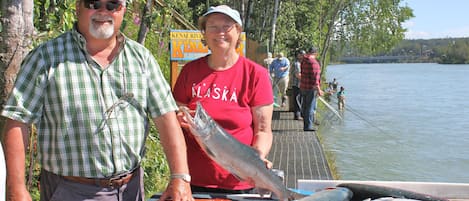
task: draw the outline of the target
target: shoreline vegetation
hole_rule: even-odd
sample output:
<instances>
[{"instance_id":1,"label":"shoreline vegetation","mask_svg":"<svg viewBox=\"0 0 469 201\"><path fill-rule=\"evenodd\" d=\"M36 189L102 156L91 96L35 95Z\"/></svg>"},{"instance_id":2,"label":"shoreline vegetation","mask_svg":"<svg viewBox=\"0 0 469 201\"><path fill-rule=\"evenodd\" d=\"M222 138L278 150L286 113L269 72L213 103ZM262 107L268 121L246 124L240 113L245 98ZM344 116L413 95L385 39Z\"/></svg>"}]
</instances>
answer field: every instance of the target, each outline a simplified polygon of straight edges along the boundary
<instances>
[{"instance_id":1,"label":"shoreline vegetation","mask_svg":"<svg viewBox=\"0 0 469 201\"><path fill-rule=\"evenodd\" d=\"M344 63L348 64L359 63L428 63L451 64L469 64L469 38L446 38L444 39L434 39L404 40L402 41L388 52L376 53L377 54L357 53L361 51L349 46L344 47L340 53L331 56L331 63Z\"/></svg>"},{"instance_id":2,"label":"shoreline vegetation","mask_svg":"<svg viewBox=\"0 0 469 201\"><path fill-rule=\"evenodd\" d=\"M323 136L321 133L322 132L318 132L317 136L320 143L324 152L325 157L331 174L333 179L336 180L340 180L341 178L340 174L339 174L337 165L336 164L336 156L334 152L329 149L328 149L325 147L324 146L323 139L324 141Z\"/></svg>"}]
</instances>

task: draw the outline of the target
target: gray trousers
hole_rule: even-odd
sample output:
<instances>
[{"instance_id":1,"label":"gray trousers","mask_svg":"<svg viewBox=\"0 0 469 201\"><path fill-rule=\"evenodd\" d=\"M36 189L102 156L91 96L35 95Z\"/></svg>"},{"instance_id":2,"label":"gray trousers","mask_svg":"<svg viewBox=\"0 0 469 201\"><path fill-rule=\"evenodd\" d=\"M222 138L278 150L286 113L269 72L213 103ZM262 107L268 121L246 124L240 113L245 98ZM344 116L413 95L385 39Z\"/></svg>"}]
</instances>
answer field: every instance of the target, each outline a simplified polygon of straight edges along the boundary
<instances>
[{"instance_id":1,"label":"gray trousers","mask_svg":"<svg viewBox=\"0 0 469 201\"><path fill-rule=\"evenodd\" d=\"M281 104L285 102L287 97L286 92L288 85L289 80L289 76L288 75L280 78L278 77L274 77L273 84L273 88L274 98L277 103Z\"/></svg>"},{"instance_id":2,"label":"gray trousers","mask_svg":"<svg viewBox=\"0 0 469 201\"><path fill-rule=\"evenodd\" d=\"M40 177L40 201L113 201L142 201L146 198L144 197L143 174L143 170L141 167L133 174L135 174L128 183L118 188L105 188L93 185L78 183L64 179L63 177L42 169Z\"/></svg>"}]
</instances>

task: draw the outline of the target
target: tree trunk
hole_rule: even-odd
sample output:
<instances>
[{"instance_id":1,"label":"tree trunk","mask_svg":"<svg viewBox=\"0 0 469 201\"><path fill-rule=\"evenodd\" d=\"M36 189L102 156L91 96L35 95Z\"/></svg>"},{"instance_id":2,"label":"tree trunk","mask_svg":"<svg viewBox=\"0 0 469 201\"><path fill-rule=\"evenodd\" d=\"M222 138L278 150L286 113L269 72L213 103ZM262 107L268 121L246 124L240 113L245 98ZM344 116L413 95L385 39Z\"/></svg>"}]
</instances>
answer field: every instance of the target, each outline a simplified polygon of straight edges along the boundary
<instances>
[{"instance_id":1,"label":"tree trunk","mask_svg":"<svg viewBox=\"0 0 469 201\"><path fill-rule=\"evenodd\" d=\"M263 8L261 11L261 16L265 16L260 18L254 19L253 17L254 24L256 24L261 27L252 28L252 31L254 35L254 38L257 38L259 42L266 46L267 51L270 51L268 45L269 47L269 41L265 38L269 37L265 30L267 29L267 25L270 20L269 14L270 14L269 10L271 10L270 7L271 4L263 2L256 5Z\"/></svg>"},{"instance_id":2,"label":"tree trunk","mask_svg":"<svg viewBox=\"0 0 469 201\"><path fill-rule=\"evenodd\" d=\"M328 16L329 16L327 27L327 32L324 38L321 53L321 76L322 78L325 73L326 63L326 58L327 54L329 51L331 39L333 34L334 34L334 30L335 26L334 25L339 13L343 8L344 0L340 0L334 4L335 6L332 12L327 15Z\"/></svg>"},{"instance_id":3,"label":"tree trunk","mask_svg":"<svg viewBox=\"0 0 469 201\"><path fill-rule=\"evenodd\" d=\"M244 28L246 32L250 32L250 22L251 24L250 19L251 21L250 16L252 15L253 9L254 0L248 0L247 6L246 13L244 16L244 24L245 22Z\"/></svg>"},{"instance_id":4,"label":"tree trunk","mask_svg":"<svg viewBox=\"0 0 469 201\"><path fill-rule=\"evenodd\" d=\"M140 22L140 28L138 34L137 42L141 44L144 44L146 36L149 30L150 21L148 16L152 15L151 14L151 9L153 5L153 0L147 0L142 12Z\"/></svg>"},{"instance_id":5,"label":"tree trunk","mask_svg":"<svg viewBox=\"0 0 469 201\"><path fill-rule=\"evenodd\" d=\"M278 14L279 6L279 0L275 0L274 9L274 10L271 27L272 27L271 31L271 35L269 43L269 47L268 48L270 52L275 52L274 49L275 39L276 23Z\"/></svg>"},{"instance_id":6,"label":"tree trunk","mask_svg":"<svg viewBox=\"0 0 469 201\"><path fill-rule=\"evenodd\" d=\"M10 91L12 90L21 62L25 56L27 54L32 43L31 40L34 27L33 22L33 6L34 4L32 0L27 1L19 0L1 0L1 14L0 18L3 29L0 33L0 72L1 70L0 84L2 89L0 93L1 100L0 101L2 108ZM3 120L0 125L3 127Z\"/></svg>"}]
</instances>

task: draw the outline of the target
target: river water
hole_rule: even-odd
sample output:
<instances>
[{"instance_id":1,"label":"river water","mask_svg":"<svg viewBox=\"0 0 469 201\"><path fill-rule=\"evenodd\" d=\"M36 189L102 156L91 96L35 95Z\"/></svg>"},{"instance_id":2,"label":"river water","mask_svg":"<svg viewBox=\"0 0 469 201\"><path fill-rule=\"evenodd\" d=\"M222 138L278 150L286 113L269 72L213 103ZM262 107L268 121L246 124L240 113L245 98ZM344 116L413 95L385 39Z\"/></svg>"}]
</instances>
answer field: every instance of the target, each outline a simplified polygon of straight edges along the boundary
<instances>
[{"instance_id":1,"label":"river water","mask_svg":"<svg viewBox=\"0 0 469 201\"><path fill-rule=\"evenodd\" d=\"M344 86L346 91L346 108L343 112L343 120L339 120L328 117L332 122L321 131L324 149L333 153L340 178L346 180L420 181L429 182L454 182L469 183L469 65L411 64L347 64L328 66L326 74L329 81L336 77L340 86ZM330 104L336 108L336 104Z\"/></svg>"}]
</instances>

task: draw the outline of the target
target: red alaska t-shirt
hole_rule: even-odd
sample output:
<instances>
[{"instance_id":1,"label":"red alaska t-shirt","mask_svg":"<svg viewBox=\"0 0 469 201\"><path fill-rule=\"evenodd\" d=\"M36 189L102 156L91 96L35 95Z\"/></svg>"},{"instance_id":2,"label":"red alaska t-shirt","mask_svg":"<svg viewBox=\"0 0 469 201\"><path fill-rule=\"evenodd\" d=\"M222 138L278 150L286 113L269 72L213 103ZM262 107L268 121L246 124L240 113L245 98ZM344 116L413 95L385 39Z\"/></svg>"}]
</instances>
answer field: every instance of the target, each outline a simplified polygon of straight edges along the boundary
<instances>
[{"instance_id":1,"label":"red alaska t-shirt","mask_svg":"<svg viewBox=\"0 0 469 201\"><path fill-rule=\"evenodd\" d=\"M251 107L272 104L273 102L273 96L272 89L268 73L266 69L250 60L240 56L238 60L231 68L221 71L215 71L209 68L206 56L190 62L183 67L175 84L173 92L176 101L187 104L190 109L194 110L196 106L196 102L200 101L203 107L216 122L235 138L246 145L251 145L253 140L253 120L251 111ZM245 182L241 182L226 170L219 166L206 155L193 138L191 133L184 131L187 146L188 162L193 185L205 187L238 190L252 188L252 186Z\"/></svg>"}]
</instances>

